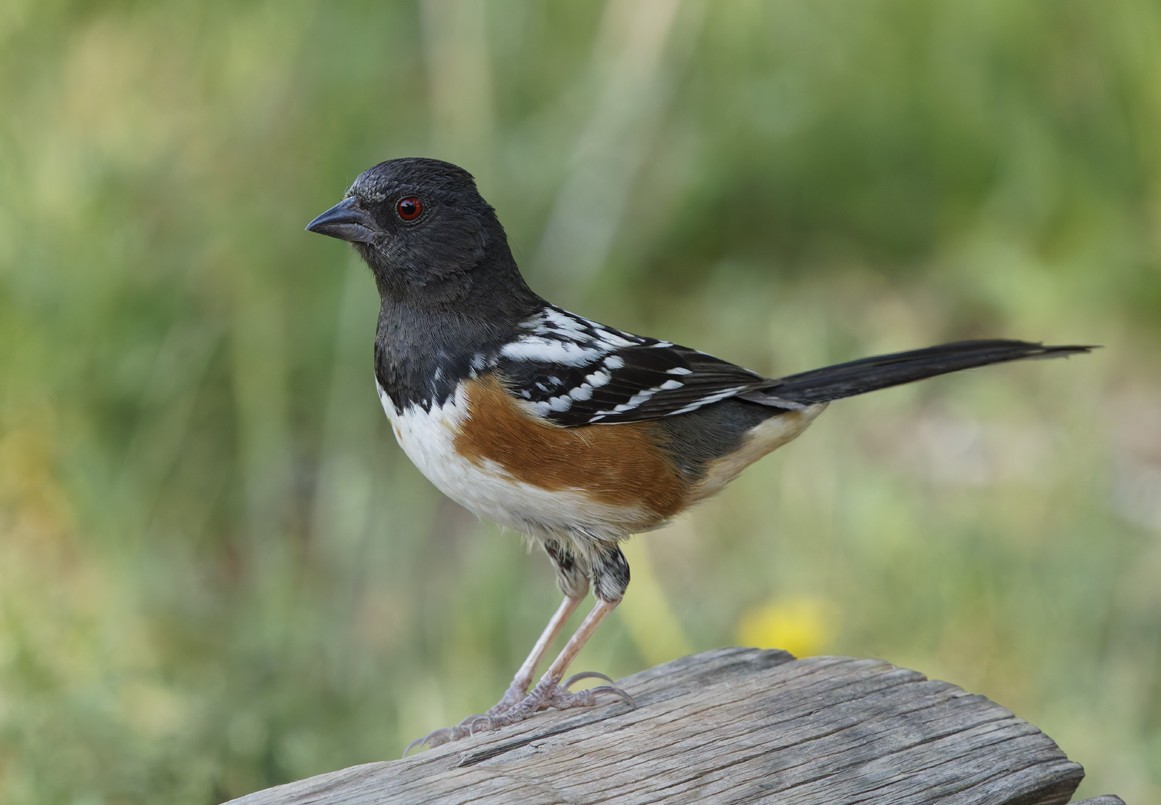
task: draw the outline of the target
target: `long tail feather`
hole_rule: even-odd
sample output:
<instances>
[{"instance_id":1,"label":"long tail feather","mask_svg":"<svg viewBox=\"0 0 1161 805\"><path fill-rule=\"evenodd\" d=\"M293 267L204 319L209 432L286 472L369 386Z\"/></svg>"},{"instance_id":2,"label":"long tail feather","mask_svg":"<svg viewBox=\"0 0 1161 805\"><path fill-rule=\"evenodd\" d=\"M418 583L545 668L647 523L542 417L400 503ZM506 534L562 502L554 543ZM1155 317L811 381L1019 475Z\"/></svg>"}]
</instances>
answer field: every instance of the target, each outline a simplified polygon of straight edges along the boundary
<instances>
[{"instance_id":1,"label":"long tail feather","mask_svg":"<svg viewBox=\"0 0 1161 805\"><path fill-rule=\"evenodd\" d=\"M749 400L777 405L779 400L805 405L830 401L939 375L991 364L1025 359L1059 357L1089 352L1095 347L1078 345L1052 346L1015 340L992 339L955 342L916 350L865 358L780 378L767 388L741 396Z\"/></svg>"}]
</instances>

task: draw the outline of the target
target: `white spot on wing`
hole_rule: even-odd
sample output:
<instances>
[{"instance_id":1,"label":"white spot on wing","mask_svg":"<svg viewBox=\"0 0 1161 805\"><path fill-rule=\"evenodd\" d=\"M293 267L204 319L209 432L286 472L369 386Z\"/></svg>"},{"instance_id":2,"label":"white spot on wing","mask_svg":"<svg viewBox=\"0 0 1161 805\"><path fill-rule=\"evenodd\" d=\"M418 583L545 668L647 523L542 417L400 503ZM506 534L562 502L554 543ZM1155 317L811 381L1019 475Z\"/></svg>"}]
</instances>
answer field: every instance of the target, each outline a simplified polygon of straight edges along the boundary
<instances>
[{"instance_id":1,"label":"white spot on wing","mask_svg":"<svg viewBox=\"0 0 1161 805\"><path fill-rule=\"evenodd\" d=\"M619 334L594 323L594 327L601 342L614 349L632 346L633 342Z\"/></svg>"},{"instance_id":2,"label":"white spot on wing","mask_svg":"<svg viewBox=\"0 0 1161 805\"><path fill-rule=\"evenodd\" d=\"M537 337L528 337L505 345L500 351L503 356L510 359L549 363L557 363L569 366L581 366L591 363L601 356L601 350L589 347L583 347L578 344Z\"/></svg>"},{"instance_id":3,"label":"white spot on wing","mask_svg":"<svg viewBox=\"0 0 1161 805\"><path fill-rule=\"evenodd\" d=\"M598 388L605 385L610 381L612 376L609 372L602 370L586 375L585 382L593 388Z\"/></svg>"},{"instance_id":4,"label":"white spot on wing","mask_svg":"<svg viewBox=\"0 0 1161 805\"><path fill-rule=\"evenodd\" d=\"M650 388L641 391L634 395L625 403L617 405L613 410L614 413L624 413L638 408L655 395L657 389Z\"/></svg>"},{"instance_id":5,"label":"white spot on wing","mask_svg":"<svg viewBox=\"0 0 1161 805\"><path fill-rule=\"evenodd\" d=\"M706 405L714 403L734 395L743 390L745 386L737 386L712 394L706 396L672 412L673 415L688 413Z\"/></svg>"},{"instance_id":6,"label":"white spot on wing","mask_svg":"<svg viewBox=\"0 0 1161 805\"><path fill-rule=\"evenodd\" d=\"M592 396L593 392L593 388L587 384L582 384L581 386L574 388L569 392L569 396L573 399L579 401L589 400Z\"/></svg>"}]
</instances>

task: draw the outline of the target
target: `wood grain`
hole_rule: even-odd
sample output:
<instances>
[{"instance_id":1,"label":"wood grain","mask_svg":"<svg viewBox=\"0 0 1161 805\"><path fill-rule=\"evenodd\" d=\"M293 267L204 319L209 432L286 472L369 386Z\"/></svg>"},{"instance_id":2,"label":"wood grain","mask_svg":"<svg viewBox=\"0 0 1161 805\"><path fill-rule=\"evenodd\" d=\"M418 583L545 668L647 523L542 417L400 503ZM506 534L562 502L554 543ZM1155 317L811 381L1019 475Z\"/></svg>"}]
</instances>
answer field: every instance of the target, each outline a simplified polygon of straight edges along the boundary
<instances>
[{"instance_id":1,"label":"wood grain","mask_svg":"<svg viewBox=\"0 0 1161 805\"><path fill-rule=\"evenodd\" d=\"M637 698L637 710L616 702L592 710L545 713L527 722L402 759L361 765L233 799L232 805L269 805L273 803L600 803L714 802L857 803L1003 803L1033 805L1068 802L1084 774L1045 734L989 700L879 660L821 657L796 660L784 652L732 648L686 657L623 679L619 684ZM1100 797L1089 805L1122 803L1117 797Z\"/></svg>"}]
</instances>

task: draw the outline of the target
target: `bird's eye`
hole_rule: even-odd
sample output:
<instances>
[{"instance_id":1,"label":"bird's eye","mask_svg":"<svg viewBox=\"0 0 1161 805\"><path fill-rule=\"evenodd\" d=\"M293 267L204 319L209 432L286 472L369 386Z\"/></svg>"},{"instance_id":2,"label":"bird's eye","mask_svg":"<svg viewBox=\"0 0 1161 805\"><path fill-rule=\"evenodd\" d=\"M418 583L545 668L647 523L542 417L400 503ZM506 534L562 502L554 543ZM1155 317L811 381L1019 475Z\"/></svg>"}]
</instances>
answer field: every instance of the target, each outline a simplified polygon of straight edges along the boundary
<instances>
[{"instance_id":1,"label":"bird's eye","mask_svg":"<svg viewBox=\"0 0 1161 805\"><path fill-rule=\"evenodd\" d=\"M410 196L400 199L396 204L396 212L399 218L406 222L416 221L422 214L424 207L422 201L417 196Z\"/></svg>"}]
</instances>

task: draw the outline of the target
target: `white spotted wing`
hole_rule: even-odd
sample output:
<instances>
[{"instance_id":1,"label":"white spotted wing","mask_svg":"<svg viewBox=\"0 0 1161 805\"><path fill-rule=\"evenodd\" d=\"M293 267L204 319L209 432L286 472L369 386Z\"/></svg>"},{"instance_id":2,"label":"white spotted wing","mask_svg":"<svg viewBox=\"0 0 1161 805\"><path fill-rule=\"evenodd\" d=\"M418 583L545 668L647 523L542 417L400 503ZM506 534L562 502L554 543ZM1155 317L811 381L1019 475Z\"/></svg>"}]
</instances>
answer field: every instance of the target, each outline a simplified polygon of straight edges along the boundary
<instances>
[{"instance_id":1,"label":"white spotted wing","mask_svg":"<svg viewBox=\"0 0 1161 805\"><path fill-rule=\"evenodd\" d=\"M667 342L626 333L551 306L522 324L519 338L501 348L494 367L513 394L538 415L562 426L623 423L688 413L706 405L773 386L774 381L704 353ZM800 407L789 402L786 407Z\"/></svg>"}]
</instances>

